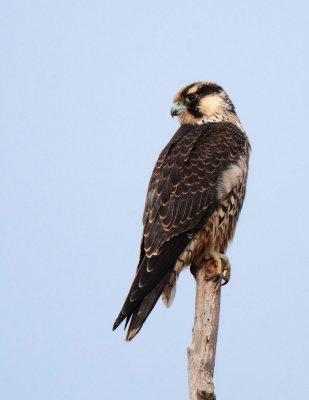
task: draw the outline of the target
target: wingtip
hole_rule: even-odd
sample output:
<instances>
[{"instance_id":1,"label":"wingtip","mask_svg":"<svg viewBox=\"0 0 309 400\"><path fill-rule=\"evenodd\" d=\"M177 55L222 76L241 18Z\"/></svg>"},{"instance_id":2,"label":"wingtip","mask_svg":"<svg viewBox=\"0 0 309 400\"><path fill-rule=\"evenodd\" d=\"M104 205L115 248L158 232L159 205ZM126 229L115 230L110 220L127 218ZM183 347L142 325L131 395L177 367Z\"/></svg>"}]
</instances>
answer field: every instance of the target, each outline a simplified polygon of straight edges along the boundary
<instances>
[{"instance_id":1,"label":"wingtip","mask_svg":"<svg viewBox=\"0 0 309 400\"><path fill-rule=\"evenodd\" d=\"M113 331L118 328L118 327L121 323L123 320L124 319L120 319L119 316L115 321L113 325L112 330Z\"/></svg>"},{"instance_id":2,"label":"wingtip","mask_svg":"<svg viewBox=\"0 0 309 400\"><path fill-rule=\"evenodd\" d=\"M126 319L124 327L124 331L125 330L131 318L132 314L126 315L121 312L115 321L113 325L112 330L113 331L117 329L125 319Z\"/></svg>"},{"instance_id":3,"label":"wingtip","mask_svg":"<svg viewBox=\"0 0 309 400\"><path fill-rule=\"evenodd\" d=\"M137 334L140 330L141 329L141 325L140 325L133 329L129 329L126 336L125 340L128 342L130 342ZM118 328L119 324L120 325L123 320L119 321L118 318L114 323L112 328L112 332L113 331ZM127 318L127 320L124 329L126 329L126 327L130 319L131 318Z\"/></svg>"}]
</instances>

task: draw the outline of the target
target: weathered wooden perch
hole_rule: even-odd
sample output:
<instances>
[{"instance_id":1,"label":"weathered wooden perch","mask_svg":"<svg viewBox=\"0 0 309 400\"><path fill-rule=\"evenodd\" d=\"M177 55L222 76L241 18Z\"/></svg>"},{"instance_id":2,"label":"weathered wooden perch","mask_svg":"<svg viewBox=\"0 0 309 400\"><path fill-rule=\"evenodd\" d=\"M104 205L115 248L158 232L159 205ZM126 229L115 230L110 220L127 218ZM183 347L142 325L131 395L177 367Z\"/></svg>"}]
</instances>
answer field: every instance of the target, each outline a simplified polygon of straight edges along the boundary
<instances>
[{"instance_id":1,"label":"weathered wooden perch","mask_svg":"<svg viewBox=\"0 0 309 400\"><path fill-rule=\"evenodd\" d=\"M207 261L203 261L198 268L190 269L195 278L196 282L196 291L195 314L192 338L192 345L187 349L188 355L188 373L190 400L215 400L216 398L214 391L213 376L214 372L216 348L219 318L221 287L221 279L213 280L216 276L216 269L212 260Z\"/></svg>"}]
</instances>

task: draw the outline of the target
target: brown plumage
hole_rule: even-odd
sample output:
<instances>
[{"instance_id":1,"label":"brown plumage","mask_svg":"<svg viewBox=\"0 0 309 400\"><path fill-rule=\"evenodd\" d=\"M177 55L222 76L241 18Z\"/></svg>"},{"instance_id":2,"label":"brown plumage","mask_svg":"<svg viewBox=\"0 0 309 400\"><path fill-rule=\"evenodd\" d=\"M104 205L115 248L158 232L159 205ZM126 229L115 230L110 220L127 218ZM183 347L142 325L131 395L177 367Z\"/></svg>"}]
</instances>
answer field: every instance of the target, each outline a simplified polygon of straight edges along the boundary
<instances>
[{"instance_id":1,"label":"brown plumage","mask_svg":"<svg viewBox=\"0 0 309 400\"><path fill-rule=\"evenodd\" d=\"M114 330L126 318L126 325L130 322L126 340L131 340L137 333L162 293L165 302L168 306L172 300L177 277L183 267L192 263L198 265L202 258L211 251L225 253L229 241L233 236L240 210L244 199L250 146L246 136L241 126L232 103L221 87L211 82L198 82L181 89L175 97L172 114L178 116L182 124L168 144L162 151L156 164L150 180L143 219L144 226L140 258L135 277L122 309L113 327Z\"/></svg>"}]
</instances>

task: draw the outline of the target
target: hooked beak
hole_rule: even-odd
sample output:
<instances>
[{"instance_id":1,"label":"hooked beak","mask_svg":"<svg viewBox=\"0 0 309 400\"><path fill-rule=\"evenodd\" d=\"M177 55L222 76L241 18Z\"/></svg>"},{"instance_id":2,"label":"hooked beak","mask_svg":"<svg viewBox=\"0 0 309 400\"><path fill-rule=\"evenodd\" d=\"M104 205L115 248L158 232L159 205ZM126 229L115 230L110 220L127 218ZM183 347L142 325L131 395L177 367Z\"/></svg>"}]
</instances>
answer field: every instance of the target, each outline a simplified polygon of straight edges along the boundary
<instances>
[{"instance_id":1,"label":"hooked beak","mask_svg":"<svg viewBox=\"0 0 309 400\"><path fill-rule=\"evenodd\" d=\"M183 103L179 102L175 103L173 103L172 107L170 112L172 117L177 116L178 116L183 112L186 107Z\"/></svg>"}]
</instances>

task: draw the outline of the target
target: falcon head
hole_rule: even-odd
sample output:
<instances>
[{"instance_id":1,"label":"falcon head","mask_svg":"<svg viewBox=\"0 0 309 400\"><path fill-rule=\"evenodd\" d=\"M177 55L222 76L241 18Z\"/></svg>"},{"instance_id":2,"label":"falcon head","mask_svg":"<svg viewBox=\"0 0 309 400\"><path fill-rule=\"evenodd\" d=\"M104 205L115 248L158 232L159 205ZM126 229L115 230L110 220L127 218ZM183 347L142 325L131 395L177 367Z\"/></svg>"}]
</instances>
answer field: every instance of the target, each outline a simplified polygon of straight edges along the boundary
<instances>
[{"instance_id":1,"label":"falcon head","mask_svg":"<svg viewBox=\"0 0 309 400\"><path fill-rule=\"evenodd\" d=\"M178 91L174 98L174 102L171 109L171 113L172 117L177 116L181 124L201 124L209 122L231 121L235 122L236 115L234 106L223 88L215 83L206 81L204 82L198 82L190 84Z\"/></svg>"}]
</instances>

